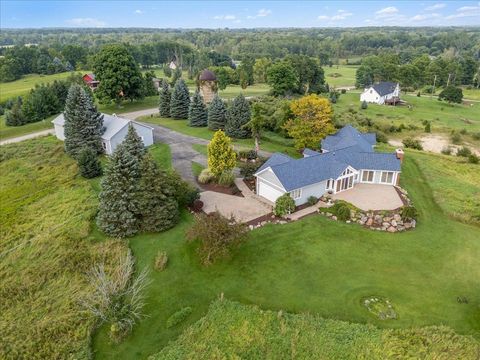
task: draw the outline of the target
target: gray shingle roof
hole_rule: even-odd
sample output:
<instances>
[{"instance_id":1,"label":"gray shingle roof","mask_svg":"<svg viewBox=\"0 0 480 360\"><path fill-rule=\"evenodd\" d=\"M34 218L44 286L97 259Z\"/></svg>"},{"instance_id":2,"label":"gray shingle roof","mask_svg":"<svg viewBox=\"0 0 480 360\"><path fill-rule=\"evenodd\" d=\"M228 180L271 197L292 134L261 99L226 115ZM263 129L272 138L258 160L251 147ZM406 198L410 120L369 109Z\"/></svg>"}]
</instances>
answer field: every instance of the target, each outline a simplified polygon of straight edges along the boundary
<instances>
[{"instance_id":1,"label":"gray shingle roof","mask_svg":"<svg viewBox=\"0 0 480 360\"><path fill-rule=\"evenodd\" d=\"M393 82L381 82L377 83L372 85L372 86L377 93L381 96L382 96L393 93L397 85L397 83Z\"/></svg>"},{"instance_id":2,"label":"gray shingle roof","mask_svg":"<svg viewBox=\"0 0 480 360\"><path fill-rule=\"evenodd\" d=\"M372 133L363 134L356 129L350 125L346 125L346 126L339 130L336 134L328 136L322 140L321 144L321 148L328 151L332 151L346 148L351 147L355 147L351 150L357 151L368 152L373 152L372 146L376 144L376 135Z\"/></svg>"},{"instance_id":3,"label":"gray shingle roof","mask_svg":"<svg viewBox=\"0 0 480 360\"><path fill-rule=\"evenodd\" d=\"M306 156L313 156L318 155L321 153L316 151L315 151L308 148L305 148L303 151L303 155Z\"/></svg>"}]
</instances>

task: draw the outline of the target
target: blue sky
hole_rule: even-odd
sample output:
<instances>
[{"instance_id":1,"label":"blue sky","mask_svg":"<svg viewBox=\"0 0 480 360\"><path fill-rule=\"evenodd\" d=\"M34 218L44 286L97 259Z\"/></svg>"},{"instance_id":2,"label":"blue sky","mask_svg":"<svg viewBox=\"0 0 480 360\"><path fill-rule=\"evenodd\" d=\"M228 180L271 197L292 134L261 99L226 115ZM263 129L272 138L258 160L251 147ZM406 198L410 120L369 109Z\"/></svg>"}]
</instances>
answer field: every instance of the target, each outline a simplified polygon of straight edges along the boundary
<instances>
[{"instance_id":1,"label":"blue sky","mask_svg":"<svg viewBox=\"0 0 480 360\"><path fill-rule=\"evenodd\" d=\"M474 1L16 1L0 0L0 23L2 28L80 27L141 27L164 28L221 28L290 27L395 26L411 26L480 25L480 1Z\"/></svg>"}]
</instances>

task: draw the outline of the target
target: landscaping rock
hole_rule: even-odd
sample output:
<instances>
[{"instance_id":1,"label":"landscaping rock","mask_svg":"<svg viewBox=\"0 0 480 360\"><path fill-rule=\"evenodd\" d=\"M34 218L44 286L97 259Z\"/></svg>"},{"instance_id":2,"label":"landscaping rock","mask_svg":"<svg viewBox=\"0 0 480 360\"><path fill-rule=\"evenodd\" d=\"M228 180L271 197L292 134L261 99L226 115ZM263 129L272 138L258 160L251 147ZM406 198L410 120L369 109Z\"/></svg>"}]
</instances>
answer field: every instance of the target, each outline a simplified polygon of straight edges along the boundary
<instances>
[{"instance_id":1,"label":"landscaping rock","mask_svg":"<svg viewBox=\"0 0 480 360\"><path fill-rule=\"evenodd\" d=\"M401 221L401 216L398 214L394 214L393 219L398 222L399 221Z\"/></svg>"},{"instance_id":2,"label":"landscaping rock","mask_svg":"<svg viewBox=\"0 0 480 360\"><path fill-rule=\"evenodd\" d=\"M406 229L410 229L412 227L411 223L408 222L404 223L405 230Z\"/></svg>"},{"instance_id":3,"label":"landscaping rock","mask_svg":"<svg viewBox=\"0 0 480 360\"><path fill-rule=\"evenodd\" d=\"M249 229L252 230L254 229L254 226L253 225L249 225Z\"/></svg>"},{"instance_id":4,"label":"landscaping rock","mask_svg":"<svg viewBox=\"0 0 480 360\"><path fill-rule=\"evenodd\" d=\"M375 215L374 219L375 223L380 224L383 222L383 217L380 215Z\"/></svg>"},{"instance_id":5,"label":"landscaping rock","mask_svg":"<svg viewBox=\"0 0 480 360\"><path fill-rule=\"evenodd\" d=\"M388 228L390 225L390 223L386 221L385 220L382 224L382 227Z\"/></svg>"},{"instance_id":6,"label":"landscaping rock","mask_svg":"<svg viewBox=\"0 0 480 360\"><path fill-rule=\"evenodd\" d=\"M333 215L331 218L332 220L337 221L337 216Z\"/></svg>"},{"instance_id":7,"label":"landscaping rock","mask_svg":"<svg viewBox=\"0 0 480 360\"><path fill-rule=\"evenodd\" d=\"M417 220L413 219L411 221L411 227L414 228L416 227L416 221Z\"/></svg>"},{"instance_id":8,"label":"landscaping rock","mask_svg":"<svg viewBox=\"0 0 480 360\"><path fill-rule=\"evenodd\" d=\"M388 232L393 233L397 231L396 227L392 226L390 226L387 230Z\"/></svg>"},{"instance_id":9,"label":"landscaping rock","mask_svg":"<svg viewBox=\"0 0 480 360\"><path fill-rule=\"evenodd\" d=\"M367 221L366 220L366 225L369 226L371 226L373 223L373 218L369 217Z\"/></svg>"},{"instance_id":10,"label":"landscaping rock","mask_svg":"<svg viewBox=\"0 0 480 360\"><path fill-rule=\"evenodd\" d=\"M396 227L397 225L397 221L396 220L392 220L391 223L392 226Z\"/></svg>"}]
</instances>

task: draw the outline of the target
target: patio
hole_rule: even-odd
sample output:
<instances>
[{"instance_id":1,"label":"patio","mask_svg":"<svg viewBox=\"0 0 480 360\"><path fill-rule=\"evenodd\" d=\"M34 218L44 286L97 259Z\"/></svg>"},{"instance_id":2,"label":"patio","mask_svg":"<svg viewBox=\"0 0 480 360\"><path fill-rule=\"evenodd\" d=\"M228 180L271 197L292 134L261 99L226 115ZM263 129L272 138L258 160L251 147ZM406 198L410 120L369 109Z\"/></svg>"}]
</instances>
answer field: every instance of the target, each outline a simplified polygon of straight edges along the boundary
<instances>
[{"instance_id":1,"label":"patio","mask_svg":"<svg viewBox=\"0 0 480 360\"><path fill-rule=\"evenodd\" d=\"M368 184L358 183L351 189L335 194L331 195L331 198L337 200L344 200L365 211L372 210L394 210L404 205L394 186L374 184Z\"/></svg>"}]
</instances>

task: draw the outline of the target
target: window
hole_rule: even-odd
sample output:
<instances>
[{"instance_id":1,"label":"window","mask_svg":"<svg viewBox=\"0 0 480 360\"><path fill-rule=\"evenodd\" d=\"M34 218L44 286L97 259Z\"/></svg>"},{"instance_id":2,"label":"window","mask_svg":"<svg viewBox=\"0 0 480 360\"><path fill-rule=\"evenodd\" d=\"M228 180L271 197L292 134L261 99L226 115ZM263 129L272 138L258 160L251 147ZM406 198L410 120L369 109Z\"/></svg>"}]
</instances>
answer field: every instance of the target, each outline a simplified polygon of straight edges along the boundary
<instances>
[{"instance_id":1,"label":"window","mask_svg":"<svg viewBox=\"0 0 480 360\"><path fill-rule=\"evenodd\" d=\"M373 92L372 88L371 90L370 88L370 94L374 93Z\"/></svg>"},{"instance_id":2,"label":"window","mask_svg":"<svg viewBox=\"0 0 480 360\"><path fill-rule=\"evenodd\" d=\"M290 192L290 196L295 200L300 198L301 196L301 189L298 189L294 190Z\"/></svg>"},{"instance_id":3,"label":"window","mask_svg":"<svg viewBox=\"0 0 480 360\"><path fill-rule=\"evenodd\" d=\"M362 182L373 182L374 178L374 171L365 171L365 169L362 173Z\"/></svg>"},{"instance_id":4,"label":"window","mask_svg":"<svg viewBox=\"0 0 480 360\"><path fill-rule=\"evenodd\" d=\"M381 182L383 183L387 183L389 184L393 183L393 172L382 172L381 178Z\"/></svg>"}]
</instances>

